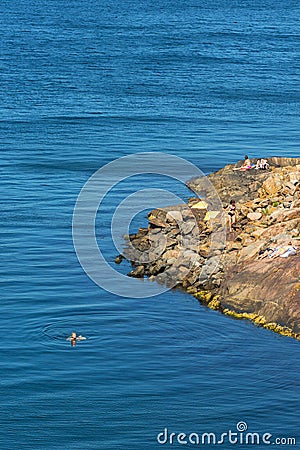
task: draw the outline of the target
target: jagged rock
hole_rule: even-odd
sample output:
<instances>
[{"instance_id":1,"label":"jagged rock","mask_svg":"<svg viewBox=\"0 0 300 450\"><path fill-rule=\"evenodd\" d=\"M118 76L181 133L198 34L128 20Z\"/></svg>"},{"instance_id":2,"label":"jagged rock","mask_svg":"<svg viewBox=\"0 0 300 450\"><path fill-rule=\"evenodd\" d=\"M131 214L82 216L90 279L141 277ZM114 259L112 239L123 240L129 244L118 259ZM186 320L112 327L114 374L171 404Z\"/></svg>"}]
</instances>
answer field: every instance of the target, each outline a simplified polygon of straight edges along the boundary
<instances>
[{"instance_id":1,"label":"jagged rock","mask_svg":"<svg viewBox=\"0 0 300 450\"><path fill-rule=\"evenodd\" d=\"M177 239L170 238L168 237L166 242L166 246L167 248L172 247L174 247L177 243Z\"/></svg>"},{"instance_id":2,"label":"jagged rock","mask_svg":"<svg viewBox=\"0 0 300 450\"><path fill-rule=\"evenodd\" d=\"M190 250L186 250L183 254L183 258L187 259L194 263L198 262L200 260L200 256L194 251Z\"/></svg>"},{"instance_id":3,"label":"jagged rock","mask_svg":"<svg viewBox=\"0 0 300 450\"><path fill-rule=\"evenodd\" d=\"M190 233L194 228L196 224L195 221L190 221L183 223L180 228L180 231L184 234L186 235Z\"/></svg>"},{"instance_id":4,"label":"jagged rock","mask_svg":"<svg viewBox=\"0 0 300 450\"><path fill-rule=\"evenodd\" d=\"M294 209L288 211L284 211L283 214L283 221L292 220L292 219L296 219L300 218L300 208Z\"/></svg>"},{"instance_id":5,"label":"jagged rock","mask_svg":"<svg viewBox=\"0 0 300 450\"><path fill-rule=\"evenodd\" d=\"M117 257L116 255L115 262L117 264L119 264L123 261L124 257L123 255L118 255Z\"/></svg>"},{"instance_id":6,"label":"jagged rock","mask_svg":"<svg viewBox=\"0 0 300 450\"><path fill-rule=\"evenodd\" d=\"M145 236L147 235L149 231L148 228L139 228L138 231L137 235L143 237L141 236Z\"/></svg>"},{"instance_id":7,"label":"jagged rock","mask_svg":"<svg viewBox=\"0 0 300 450\"><path fill-rule=\"evenodd\" d=\"M150 228L151 237L155 235L156 234L160 234L162 232L162 228Z\"/></svg>"},{"instance_id":8,"label":"jagged rock","mask_svg":"<svg viewBox=\"0 0 300 450\"><path fill-rule=\"evenodd\" d=\"M128 276L138 278L143 278L144 276L144 267L143 265L139 265L139 266L130 272L129 272Z\"/></svg>"},{"instance_id":9,"label":"jagged rock","mask_svg":"<svg viewBox=\"0 0 300 450\"><path fill-rule=\"evenodd\" d=\"M131 243L133 247L141 251L144 251L149 249L150 248L150 244L149 241L148 236L142 236L142 238L141 239L137 238L132 240Z\"/></svg>"},{"instance_id":10,"label":"jagged rock","mask_svg":"<svg viewBox=\"0 0 300 450\"><path fill-rule=\"evenodd\" d=\"M164 228L168 226L168 224L157 217L153 215L150 214L148 217L149 223L154 226Z\"/></svg>"},{"instance_id":11,"label":"jagged rock","mask_svg":"<svg viewBox=\"0 0 300 450\"><path fill-rule=\"evenodd\" d=\"M168 222L175 223L173 222L180 224L183 220L183 218L181 212L177 210L172 210L167 212L166 217Z\"/></svg>"},{"instance_id":12,"label":"jagged rock","mask_svg":"<svg viewBox=\"0 0 300 450\"><path fill-rule=\"evenodd\" d=\"M282 211L283 213L282 209L277 209L273 211L270 216L271 216L271 220L272 219L275 221L279 219L279 221L281 216L282 218Z\"/></svg>"},{"instance_id":13,"label":"jagged rock","mask_svg":"<svg viewBox=\"0 0 300 450\"><path fill-rule=\"evenodd\" d=\"M197 250L199 254L200 255L204 258L207 258L210 252L211 247L210 243L205 242L207 243L203 244L202 244L198 246Z\"/></svg>"},{"instance_id":14,"label":"jagged rock","mask_svg":"<svg viewBox=\"0 0 300 450\"><path fill-rule=\"evenodd\" d=\"M221 226L219 218L212 220L207 210L218 213L216 206L215 193L208 189L205 177L192 179L186 184L196 192L204 191L208 196L204 199L192 198L185 204L155 209L149 215L149 227L139 229L138 233L130 235L128 239L135 248L129 247L124 249L124 256L133 262L134 267L129 276L147 277L170 286L179 285L202 300L210 307L230 316L252 320L258 325L289 336L300 338L300 306L299 251L294 257L258 260L259 250L288 243L291 238L300 236L300 159L274 157L268 159L271 166L267 171L253 170L246 172L232 171L233 165L228 165L219 171L208 176L214 186L225 208L231 199L236 200L237 212L237 220L233 227L235 231L227 235L226 246L220 242L219 246L212 243L211 238ZM140 251L144 256L143 263L138 263L136 257ZM205 302L199 292L206 293Z\"/></svg>"},{"instance_id":15,"label":"jagged rock","mask_svg":"<svg viewBox=\"0 0 300 450\"><path fill-rule=\"evenodd\" d=\"M172 228L174 229L170 229L168 232L168 237L171 238L175 238L180 233L179 228Z\"/></svg>"},{"instance_id":16,"label":"jagged rock","mask_svg":"<svg viewBox=\"0 0 300 450\"><path fill-rule=\"evenodd\" d=\"M265 229L263 228L257 228L251 232L250 236L256 238L258 238L264 233Z\"/></svg>"},{"instance_id":17,"label":"jagged rock","mask_svg":"<svg viewBox=\"0 0 300 450\"><path fill-rule=\"evenodd\" d=\"M174 257L170 257L172 258L168 258L167 261L167 266L173 266L176 262L176 258Z\"/></svg>"},{"instance_id":18,"label":"jagged rock","mask_svg":"<svg viewBox=\"0 0 300 450\"><path fill-rule=\"evenodd\" d=\"M276 194L282 185L282 175L279 173L271 177L268 177L264 182L262 186L262 188L266 194L270 196Z\"/></svg>"},{"instance_id":19,"label":"jagged rock","mask_svg":"<svg viewBox=\"0 0 300 450\"><path fill-rule=\"evenodd\" d=\"M236 250L240 250L241 248L241 244L238 242L232 241L234 242L229 242L227 245L227 252L235 251Z\"/></svg>"}]
</instances>

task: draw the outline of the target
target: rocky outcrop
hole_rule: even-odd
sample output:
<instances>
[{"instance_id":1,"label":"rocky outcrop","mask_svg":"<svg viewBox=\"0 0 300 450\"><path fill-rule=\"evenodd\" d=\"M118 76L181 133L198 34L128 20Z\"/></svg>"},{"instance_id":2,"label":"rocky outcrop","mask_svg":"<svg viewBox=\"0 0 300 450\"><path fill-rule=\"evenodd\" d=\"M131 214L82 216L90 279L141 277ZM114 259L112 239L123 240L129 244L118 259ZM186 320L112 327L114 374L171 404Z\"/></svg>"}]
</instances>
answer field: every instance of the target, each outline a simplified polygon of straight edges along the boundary
<instances>
[{"instance_id":1,"label":"rocky outcrop","mask_svg":"<svg viewBox=\"0 0 300 450\"><path fill-rule=\"evenodd\" d=\"M208 176L216 191L207 188L207 181L204 177L191 180L186 184L202 198L190 198L186 204L153 210L148 217L149 225L135 234L128 236L122 257L118 257L120 262L123 256L132 262L133 269L128 275L138 277L147 277L152 281L163 283L171 287L180 287L193 295L209 307L236 318L249 319L258 325L282 334L300 339L300 247L296 253L285 258L281 257L259 259L266 249L281 249L288 245L298 246L300 235L300 159L274 157L267 159L271 165L268 170L252 170L245 172L233 171L234 166L228 165L219 171ZM232 234L226 230L225 222L227 217L226 208L231 199L236 200L237 218Z\"/></svg>"}]
</instances>

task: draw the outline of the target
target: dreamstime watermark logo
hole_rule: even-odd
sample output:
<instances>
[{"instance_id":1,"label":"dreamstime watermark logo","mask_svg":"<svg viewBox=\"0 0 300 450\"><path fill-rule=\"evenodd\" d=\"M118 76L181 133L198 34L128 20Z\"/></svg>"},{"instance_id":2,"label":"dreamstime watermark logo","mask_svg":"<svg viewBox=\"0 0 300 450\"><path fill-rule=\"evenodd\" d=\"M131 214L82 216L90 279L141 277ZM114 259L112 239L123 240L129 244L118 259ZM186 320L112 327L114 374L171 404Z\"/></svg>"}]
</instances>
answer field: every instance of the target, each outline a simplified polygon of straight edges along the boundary
<instances>
[{"instance_id":1,"label":"dreamstime watermark logo","mask_svg":"<svg viewBox=\"0 0 300 450\"><path fill-rule=\"evenodd\" d=\"M98 285L107 291L123 297L138 298L145 298L157 295L170 289L188 274L198 263L195 249L199 243L200 237L197 220L190 207L186 204L179 214L174 213L173 218L179 227L181 238L179 254L175 261L185 260L185 270L179 271L176 280L173 285L167 285L155 283L147 283L147 287L137 279L127 277L111 266L105 258L97 241L95 222L97 214L101 214L103 201L109 192L121 182L137 175L153 174L167 177L184 185L187 180L197 177L201 177L203 190L206 194L208 213L212 213L210 219L213 225L210 237L210 250L225 246L226 239L225 222L221 202L213 185L200 169L190 162L170 154L158 153L139 153L117 159L102 167L91 176L80 192L74 209L72 230L74 247L79 261L86 274ZM112 239L118 252L122 254L124 242L123 236L129 233L130 224L135 216L146 209L170 206L184 203L183 199L175 193L165 189L149 188L149 179L144 188L130 194L117 205L112 205L114 212L110 225ZM159 259L166 249L166 236L161 232L159 236L153 231L149 230L150 246L146 251L140 251L134 248L134 259L130 258L135 265L146 263ZM221 255L211 258L209 270L211 274L217 268ZM186 227L188 221L193 233L186 233Z\"/></svg>"},{"instance_id":2,"label":"dreamstime watermark logo","mask_svg":"<svg viewBox=\"0 0 300 450\"><path fill-rule=\"evenodd\" d=\"M234 445L278 445L282 446L291 445L296 445L296 437L276 437L269 433L248 432L248 424L242 420L236 424L236 429L234 430L229 429L225 432L220 433L210 432L197 433L193 432L189 433L189 434L181 432L180 433L170 432L167 427L162 432L157 435L157 442L162 445L168 444L173 445L196 445L200 446L211 445L221 445L225 444Z\"/></svg>"}]
</instances>

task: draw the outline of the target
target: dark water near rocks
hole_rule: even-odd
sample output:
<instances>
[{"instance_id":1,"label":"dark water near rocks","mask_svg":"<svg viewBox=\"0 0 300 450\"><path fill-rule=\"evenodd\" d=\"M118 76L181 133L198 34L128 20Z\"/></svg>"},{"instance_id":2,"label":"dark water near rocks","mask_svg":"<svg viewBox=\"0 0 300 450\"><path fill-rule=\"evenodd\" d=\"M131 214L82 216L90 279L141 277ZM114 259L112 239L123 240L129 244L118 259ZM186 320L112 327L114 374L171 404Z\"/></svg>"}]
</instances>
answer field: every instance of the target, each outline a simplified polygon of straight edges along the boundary
<instances>
[{"instance_id":1,"label":"dark water near rocks","mask_svg":"<svg viewBox=\"0 0 300 450\"><path fill-rule=\"evenodd\" d=\"M155 436L166 427L176 433L226 432L241 421L247 422L249 431L272 434L276 437L297 437L299 446L299 343L257 328L246 322L234 321L201 307L195 299L180 292L169 292L152 299L134 299L118 297L102 290L87 277L78 263L73 247L71 225L73 208L79 191L92 173L104 164L121 156L142 151L162 151L186 158L207 172L242 158L246 152L251 157L263 155L299 156L299 1L163 1L116 2L3 0L1 4L1 99L0 108L1 150L1 353L1 450L40 449L120 449L133 450L160 448ZM111 214L128 191L112 191L100 221L104 253L112 265L116 251L109 238ZM72 349L64 339L74 329L89 338ZM154 177L144 185L155 184L165 187L167 182ZM177 194L188 196L186 188L176 186ZM236 444L235 448L246 448L250 445Z\"/></svg>"}]
</instances>

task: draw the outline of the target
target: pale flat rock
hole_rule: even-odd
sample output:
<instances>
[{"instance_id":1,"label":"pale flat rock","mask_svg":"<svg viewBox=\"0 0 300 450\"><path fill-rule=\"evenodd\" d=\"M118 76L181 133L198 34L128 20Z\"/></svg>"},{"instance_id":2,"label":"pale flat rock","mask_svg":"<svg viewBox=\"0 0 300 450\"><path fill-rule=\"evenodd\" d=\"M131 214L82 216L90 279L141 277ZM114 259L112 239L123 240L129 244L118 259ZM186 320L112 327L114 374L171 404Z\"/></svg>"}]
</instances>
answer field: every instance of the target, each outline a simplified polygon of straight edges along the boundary
<instances>
[{"instance_id":1,"label":"pale flat rock","mask_svg":"<svg viewBox=\"0 0 300 450\"><path fill-rule=\"evenodd\" d=\"M253 221L258 220L262 217L262 213L258 212L251 212L247 214L247 217L248 219Z\"/></svg>"}]
</instances>

